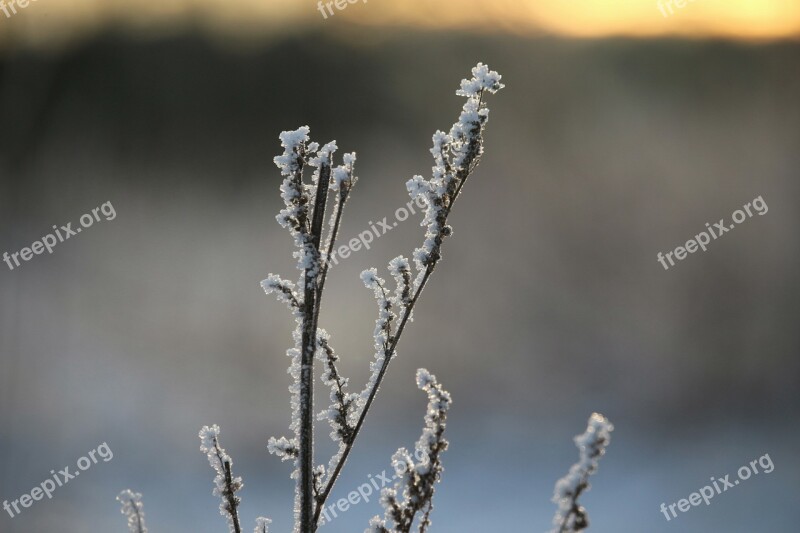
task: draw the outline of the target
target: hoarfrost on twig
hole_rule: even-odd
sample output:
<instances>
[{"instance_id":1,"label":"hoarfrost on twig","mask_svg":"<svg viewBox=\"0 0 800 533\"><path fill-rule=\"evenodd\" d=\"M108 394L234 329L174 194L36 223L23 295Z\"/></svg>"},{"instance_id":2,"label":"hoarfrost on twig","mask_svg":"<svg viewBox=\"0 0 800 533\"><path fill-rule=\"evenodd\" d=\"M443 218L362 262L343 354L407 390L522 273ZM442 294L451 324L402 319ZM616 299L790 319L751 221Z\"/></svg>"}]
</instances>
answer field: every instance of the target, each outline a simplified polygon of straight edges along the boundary
<instances>
[{"instance_id":1,"label":"hoarfrost on twig","mask_svg":"<svg viewBox=\"0 0 800 533\"><path fill-rule=\"evenodd\" d=\"M232 459L221 446L219 442L220 428L216 425L212 426L204 426L199 433L201 443L200 450L206 454L210 465L216 473L214 480L215 486L213 494L221 498L220 509L220 514L224 516L228 523L230 533L241 533L238 515L238 506L241 499L235 494L243 487L242 478L232 476Z\"/></svg>"},{"instance_id":2,"label":"hoarfrost on twig","mask_svg":"<svg viewBox=\"0 0 800 533\"><path fill-rule=\"evenodd\" d=\"M400 448L392 457L392 465L395 471L395 487L382 489L381 502L385 509L385 517L374 517L365 533L409 533L413 524L416 514L422 512L418 528L419 533L424 533L430 525L430 516L435 485L440 479L442 468L440 458L441 453L447 449L449 443L443 436L446 424L447 412L451 404L450 394L441 387L434 376L424 369L419 369L417 373L417 386L428 394L428 402L423 431L416 445L415 455L419 460L415 463L410 453L404 448Z\"/></svg>"},{"instance_id":3,"label":"hoarfrost on twig","mask_svg":"<svg viewBox=\"0 0 800 533\"><path fill-rule=\"evenodd\" d=\"M588 517L585 509L579 505L577 501L582 492L589 489L589 477L597 470L599 458L604 454L606 448L610 441L610 434L613 430L613 425L603 416L597 413L590 415L586 432L573 438L579 450L579 461L572 466L566 476L556 482L553 500L558 508L553 520L554 527L550 533L573 533L588 528Z\"/></svg>"},{"instance_id":4,"label":"hoarfrost on twig","mask_svg":"<svg viewBox=\"0 0 800 533\"><path fill-rule=\"evenodd\" d=\"M147 527L145 527L143 506L141 493L136 493L128 489L121 492L116 498L121 504L121 513L127 517L127 524L129 529L129 533L147 533Z\"/></svg>"}]
</instances>

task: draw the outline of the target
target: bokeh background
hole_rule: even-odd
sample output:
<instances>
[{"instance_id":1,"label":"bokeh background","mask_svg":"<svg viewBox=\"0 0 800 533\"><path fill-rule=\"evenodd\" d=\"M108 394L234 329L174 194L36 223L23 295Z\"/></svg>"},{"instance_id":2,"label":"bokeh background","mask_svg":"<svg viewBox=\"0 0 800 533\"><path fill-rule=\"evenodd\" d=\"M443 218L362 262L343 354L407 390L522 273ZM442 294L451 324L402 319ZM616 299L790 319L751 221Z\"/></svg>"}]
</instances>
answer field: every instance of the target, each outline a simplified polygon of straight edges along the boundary
<instances>
[{"instance_id":1,"label":"bokeh background","mask_svg":"<svg viewBox=\"0 0 800 533\"><path fill-rule=\"evenodd\" d=\"M437 490L432 532L547 531L553 513L552 486L578 457L571 439L597 410L616 423L612 444L584 500L595 532L790 532L798 524L800 368L797 228L800 215L800 5L790 0L698 0L664 18L654 1L370 0L323 18L312 0L158 1L39 0L0 21L0 252L14 252L109 200L118 214L12 271L0 263L0 500L13 500L105 441L115 454L14 518L0 512L2 533L125 531L115 496L123 487L142 491L151 532L224 532L196 431L216 422L245 482L241 511L248 531L257 515L272 516L275 531L290 531L292 496L289 466L266 453L266 438L288 434L290 316L258 287L270 271L295 278L290 239L273 218L280 208L277 133L308 123L314 139L358 152L358 183L348 207L341 237L349 239L406 203L405 180L430 169L430 134L453 123L462 102L453 92L478 60L501 72L508 87L492 98L485 158L452 216L454 231L331 502L383 471L397 446L412 446L420 430L426 399L412 384L416 367L429 367L453 394L444 480ZM368 373L375 305L357 273L414 249L422 236L416 216L332 269L321 323L331 332L346 374L359 390ZM760 195L770 208L665 272L655 254L668 251ZM774 460L774 472L759 475L667 523L659 509L765 454ZM380 509L376 501L355 505L322 531L358 533ZM319 458L327 463L327 426L319 425Z\"/></svg>"}]
</instances>

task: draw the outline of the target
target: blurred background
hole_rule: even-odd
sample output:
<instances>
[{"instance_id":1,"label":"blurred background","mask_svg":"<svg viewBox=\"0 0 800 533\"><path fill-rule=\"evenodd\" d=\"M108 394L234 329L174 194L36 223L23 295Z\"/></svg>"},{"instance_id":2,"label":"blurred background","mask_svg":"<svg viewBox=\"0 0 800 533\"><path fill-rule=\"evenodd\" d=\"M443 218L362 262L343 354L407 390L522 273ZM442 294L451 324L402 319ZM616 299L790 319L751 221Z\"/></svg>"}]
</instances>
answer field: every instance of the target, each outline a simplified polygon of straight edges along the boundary
<instances>
[{"instance_id":1,"label":"blurred background","mask_svg":"<svg viewBox=\"0 0 800 533\"><path fill-rule=\"evenodd\" d=\"M247 532L258 514L272 517L276 532L291 530L291 467L266 452L267 438L288 435L290 315L258 286L270 271L295 279L291 240L279 224L278 132L309 124L315 141L337 140L341 151L357 151L359 182L346 208L342 243L406 204L405 180L430 171L430 135L455 121L463 101L453 93L478 60L501 72L506 89L491 98L485 158L450 219L455 230L330 502L384 471L398 446L412 446L420 431L426 400L412 382L417 367L429 368L453 395L443 482L436 491L432 532L546 531L551 523L553 485L578 457L572 439L596 410L616 424L610 449L584 498L594 532L790 532L798 522L800 376L797 227L800 220L800 4L792 0L697 0L682 7L649 1L374 0L346 5L325 18L313 0L155 1L39 0L0 16L0 252L15 252L108 201L118 213L12 270L0 263L0 500L14 500L105 441L115 454L13 518L0 511L0 533L126 531L115 496L124 487L143 492L150 532L216 532L226 530L196 432L215 422L245 484L241 512ZM417 246L423 235L416 215L333 268L321 318L357 391L368 376L376 305L357 275ZM668 522L658 509L768 453L775 468ZM760 195L769 208L666 271L655 259ZM321 530L360 533L381 506L372 501L355 505ZM318 424L320 462L331 452L327 425ZM318 385L318 407L328 406L327 390Z\"/></svg>"}]
</instances>

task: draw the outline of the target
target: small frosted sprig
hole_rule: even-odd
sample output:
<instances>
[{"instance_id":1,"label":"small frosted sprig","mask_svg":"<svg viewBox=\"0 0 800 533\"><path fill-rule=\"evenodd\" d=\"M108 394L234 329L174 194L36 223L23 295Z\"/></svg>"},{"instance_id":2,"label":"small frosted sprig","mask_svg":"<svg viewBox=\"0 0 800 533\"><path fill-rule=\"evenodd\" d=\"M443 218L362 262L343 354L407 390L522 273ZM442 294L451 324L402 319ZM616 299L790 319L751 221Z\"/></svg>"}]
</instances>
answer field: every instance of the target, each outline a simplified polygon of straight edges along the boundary
<instances>
[{"instance_id":1,"label":"small frosted sprig","mask_svg":"<svg viewBox=\"0 0 800 533\"><path fill-rule=\"evenodd\" d=\"M382 518L378 516L374 516L374 517L370 519L369 525L365 532L366 533L392 533L386 526L386 521Z\"/></svg>"},{"instance_id":2,"label":"small frosted sprig","mask_svg":"<svg viewBox=\"0 0 800 533\"><path fill-rule=\"evenodd\" d=\"M315 186L303 184L303 171L309 159L316 159L311 155L318 150L318 143L309 143L310 127L304 126L294 131L285 131L280 134L281 144L284 148L284 153L274 158L275 164L281 169L281 173L285 178L280 187L281 193L285 206L276 217L281 226L288 229L293 238L297 250L293 254L298 260L297 268L304 271L316 272L319 256L313 244L309 229L309 206L315 191Z\"/></svg>"},{"instance_id":3,"label":"small frosted sprig","mask_svg":"<svg viewBox=\"0 0 800 533\"><path fill-rule=\"evenodd\" d=\"M388 268L395 281L396 285L394 301L394 305L399 308L404 308L409 306L411 302L411 268L408 259L402 256L398 256L390 261Z\"/></svg>"},{"instance_id":4,"label":"small frosted sprig","mask_svg":"<svg viewBox=\"0 0 800 533\"><path fill-rule=\"evenodd\" d=\"M343 164L333 168L332 179L330 186L331 190L346 194L350 190L357 180L357 177L354 176L354 166L356 159L356 152L350 152L342 155Z\"/></svg>"},{"instance_id":5,"label":"small frosted sprig","mask_svg":"<svg viewBox=\"0 0 800 533\"><path fill-rule=\"evenodd\" d=\"M299 452L298 445L296 439L288 439L285 437L276 438L271 436L268 441L268 449L269 453L276 455L281 458L282 461L291 460L296 458Z\"/></svg>"},{"instance_id":6,"label":"small frosted sprig","mask_svg":"<svg viewBox=\"0 0 800 533\"><path fill-rule=\"evenodd\" d=\"M359 402L362 407L375 385L389 349L392 333L392 324L396 317L392 300L388 295L385 286L385 280L379 277L375 267L361 272L361 278L366 288L372 290L378 305L378 313L373 334L375 353L374 358L370 365L371 375L367 384L361 395Z\"/></svg>"},{"instance_id":7,"label":"small frosted sprig","mask_svg":"<svg viewBox=\"0 0 800 533\"><path fill-rule=\"evenodd\" d=\"M338 148L336 141L334 140L324 145L317 151L315 156L309 159L309 164L317 169L317 170L311 180L315 183L318 181L320 168L331 167L332 163L332 156Z\"/></svg>"},{"instance_id":8,"label":"small frosted sprig","mask_svg":"<svg viewBox=\"0 0 800 533\"><path fill-rule=\"evenodd\" d=\"M320 292L324 283L324 278L327 270L330 265L330 259L340 226L344 208L352 189L358 178L354 174L354 167L356 159L356 153L352 152L343 154L343 164L333 168L329 185L329 189L337 193L332 214L330 218L328 231L324 246L322 248L325 252L324 256L323 277L320 284Z\"/></svg>"},{"instance_id":9,"label":"small frosted sprig","mask_svg":"<svg viewBox=\"0 0 800 533\"><path fill-rule=\"evenodd\" d=\"M479 97L483 91L487 91L493 94L497 92L506 86L499 81L503 78L495 71L491 71L487 66L482 63L478 63L472 70L473 78L469 80L462 80L460 89L456 91L456 95L472 98Z\"/></svg>"},{"instance_id":10,"label":"small frosted sprig","mask_svg":"<svg viewBox=\"0 0 800 533\"><path fill-rule=\"evenodd\" d=\"M550 533L574 533L587 528L589 524L586 510L578 504L577 500L582 493L590 488L589 477L597 470L599 458L603 455L610 441L610 435L613 430L613 425L603 416L594 412L589 419L586 432L573 438L579 450L579 461L572 466L566 476L556 482L553 501L558 507L553 520L554 527Z\"/></svg>"},{"instance_id":11,"label":"small frosted sprig","mask_svg":"<svg viewBox=\"0 0 800 533\"><path fill-rule=\"evenodd\" d=\"M459 118L452 126L448 134L438 130L432 137L433 145L430 151L434 160L431 179L427 180L417 174L405 184L412 199L422 198L426 205L425 214L420 225L427 226L424 244L415 250L413 257L418 271L415 287L420 285L428 269L432 268L440 258L440 251L443 239L452 234L452 228L446 223L450 208L466 179L478 163L483 152L483 131L488 120L489 112L483 98L485 92L495 93L505 86L499 81L503 77L480 62L472 71L473 77L469 80L462 80L461 87L456 94L467 98Z\"/></svg>"},{"instance_id":12,"label":"small frosted sprig","mask_svg":"<svg viewBox=\"0 0 800 533\"><path fill-rule=\"evenodd\" d=\"M258 517L256 520L256 525L253 533L268 533L268 526L272 523L271 519L264 517Z\"/></svg>"},{"instance_id":13,"label":"small frosted sprig","mask_svg":"<svg viewBox=\"0 0 800 533\"><path fill-rule=\"evenodd\" d=\"M273 160L280 169L283 176L292 176L301 171L304 164L304 158L309 138L310 127L306 126L302 126L296 130L290 131L283 131L279 136L284 152L281 156L276 156ZM309 149L315 151L317 147L313 146Z\"/></svg>"},{"instance_id":14,"label":"small frosted sprig","mask_svg":"<svg viewBox=\"0 0 800 533\"><path fill-rule=\"evenodd\" d=\"M416 445L416 457L420 459L416 464L406 448L401 448L392 456L392 465L395 471L396 482L394 488L382 489L381 502L385 510L385 517L373 517L364 533L409 533L418 512L422 513L418 527L419 533L424 533L430 525L430 516L435 485L440 480L442 469L440 455L449 447L444 435L447 413L452 402L450 394L442 388L434 376L424 369L419 369L417 373L417 386L428 394L428 403L423 431ZM391 528L386 524L394 524Z\"/></svg>"},{"instance_id":15,"label":"small frosted sprig","mask_svg":"<svg viewBox=\"0 0 800 533\"><path fill-rule=\"evenodd\" d=\"M346 393L346 388L349 380L340 375L336 366L338 357L329 343L330 339L329 335L323 328L318 331L317 348L317 358L323 362L323 372L321 376L323 383L329 387L331 404L328 409L319 413L318 420L327 420L332 428L331 437L336 443L347 444L350 440L354 430L357 402L359 395L354 393Z\"/></svg>"},{"instance_id":16,"label":"small frosted sprig","mask_svg":"<svg viewBox=\"0 0 800 533\"><path fill-rule=\"evenodd\" d=\"M302 312L302 297L297 294L294 282L282 279L279 275L269 274L267 278L260 283L266 294L275 294L278 300L287 305L293 310L298 312Z\"/></svg>"},{"instance_id":17,"label":"small frosted sprig","mask_svg":"<svg viewBox=\"0 0 800 533\"><path fill-rule=\"evenodd\" d=\"M210 465L216 473L214 480L215 486L213 494L221 498L220 509L220 514L224 516L228 523L230 533L241 533L238 515L238 506L241 500L236 494L243 486L242 478L232 476L232 459L221 446L219 442L220 427L216 425L212 426L204 426L199 433L201 443L200 450L206 454Z\"/></svg>"},{"instance_id":18,"label":"small frosted sprig","mask_svg":"<svg viewBox=\"0 0 800 533\"><path fill-rule=\"evenodd\" d=\"M145 524L142 498L142 494L126 489L121 492L116 498L121 504L121 513L127 517L127 524L129 529L129 533L147 533L147 528Z\"/></svg>"},{"instance_id":19,"label":"small frosted sprig","mask_svg":"<svg viewBox=\"0 0 800 533\"><path fill-rule=\"evenodd\" d=\"M332 170L332 161L333 155L338 148L336 141L331 141L320 148L313 157L310 158L308 162L310 166L315 167L312 177L312 185L309 190L311 191L310 199L311 205L316 205L316 196L320 187L320 177L325 176L330 177ZM329 188L330 179L325 179L325 185L323 189L320 193L327 195ZM326 196L325 201L328 201Z\"/></svg>"},{"instance_id":20,"label":"small frosted sprig","mask_svg":"<svg viewBox=\"0 0 800 533\"><path fill-rule=\"evenodd\" d=\"M313 468L312 483L315 503L319 503L319 500L321 493L324 489L326 469L324 465L318 465Z\"/></svg>"}]
</instances>

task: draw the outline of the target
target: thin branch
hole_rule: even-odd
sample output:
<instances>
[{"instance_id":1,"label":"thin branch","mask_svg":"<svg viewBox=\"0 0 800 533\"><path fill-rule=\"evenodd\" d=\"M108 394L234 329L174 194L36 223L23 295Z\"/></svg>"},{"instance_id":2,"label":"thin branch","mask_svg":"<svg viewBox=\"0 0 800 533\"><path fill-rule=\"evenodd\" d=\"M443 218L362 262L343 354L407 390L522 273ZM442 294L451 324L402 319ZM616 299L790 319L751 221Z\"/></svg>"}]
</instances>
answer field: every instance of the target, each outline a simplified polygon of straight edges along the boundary
<instances>
[{"instance_id":1,"label":"thin branch","mask_svg":"<svg viewBox=\"0 0 800 533\"><path fill-rule=\"evenodd\" d=\"M219 442L220 428L216 425L212 426L204 426L199 433L201 444L200 449L206 455L210 465L216 473L214 481L215 487L213 494L221 498L220 513L227 518L230 533L241 533L241 529L238 514L238 506L241 499L235 494L244 486L240 477L234 478L232 474L232 459L222 447Z\"/></svg>"},{"instance_id":2,"label":"thin branch","mask_svg":"<svg viewBox=\"0 0 800 533\"><path fill-rule=\"evenodd\" d=\"M121 513L126 516L129 533L147 533L147 528L144 522L144 516L142 498L142 494L126 489L121 492L116 498L121 504Z\"/></svg>"},{"instance_id":3,"label":"thin branch","mask_svg":"<svg viewBox=\"0 0 800 533\"><path fill-rule=\"evenodd\" d=\"M332 403L328 410L321 413L329 422L333 430L331 437L336 441L347 443L351 439L353 427L350 422L351 411L355 405L354 395L346 393L345 389L348 383L348 379L341 376L336 366L338 358L330 344L327 332L321 330L318 336L318 358L322 360L326 369L322 376L323 382L331 388L331 399ZM331 417L330 410L335 410L335 415Z\"/></svg>"},{"instance_id":4,"label":"thin branch","mask_svg":"<svg viewBox=\"0 0 800 533\"><path fill-rule=\"evenodd\" d=\"M444 436L447 414L451 404L451 397L438 383L435 377L423 368L417 371L417 386L427 393L428 400L423 431L415 446L416 464L406 448L401 448L393 455L392 460L396 481L394 487L382 490L381 502L385 510L383 519L376 515L371 522L370 533L386 532L386 522L393 523L393 528L389 530L395 533L410 533L417 514L422 512L418 532L423 533L430 525L430 516L436 483L440 481L442 469L440 456L448 447L448 443Z\"/></svg>"},{"instance_id":5,"label":"thin branch","mask_svg":"<svg viewBox=\"0 0 800 533\"><path fill-rule=\"evenodd\" d=\"M307 265L304 275L304 303L302 331L300 382L300 427L299 450L299 489L300 532L312 531L314 504L316 500L314 489L313 433L314 429L313 394L313 365L316 348L319 308L317 282L321 264L320 244L331 171L329 155L328 160L322 159L319 168L319 174L310 230L311 244L315 258Z\"/></svg>"},{"instance_id":6,"label":"thin branch","mask_svg":"<svg viewBox=\"0 0 800 533\"><path fill-rule=\"evenodd\" d=\"M326 252L323 258L323 264L318 285L318 298L321 297L329 267L329 260L332 255L341 222L344 206L349 196L349 190L344 190L339 196L338 201L335 206L335 213L333 219L333 224L331 228L331 232L328 238Z\"/></svg>"},{"instance_id":7,"label":"thin branch","mask_svg":"<svg viewBox=\"0 0 800 533\"><path fill-rule=\"evenodd\" d=\"M554 527L550 533L575 533L588 528L588 517L585 509L579 505L578 499L584 491L589 489L589 477L597 471L599 458L603 456L610 441L610 435L613 430L613 425L603 416L594 412L589 419L586 432L574 438L574 442L579 449L579 461L571 467L567 475L559 480L556 484L554 492L553 501L558 507L553 520Z\"/></svg>"},{"instance_id":8,"label":"thin branch","mask_svg":"<svg viewBox=\"0 0 800 533\"><path fill-rule=\"evenodd\" d=\"M352 437L347 444L338 463L334 469L329 475L325 488L320 495L313 521L314 527L312 531L316 531L317 523L322 509L346 461L364 422L367 414L388 368L390 362L396 350L397 345L415 306L424 288L438 263L438 258L429 264L413 296L404 311L396 332L392 337L390 334L390 343L386 351L386 355L375 384L370 392L353 431ZM467 165L468 169L458 185L450 203L445 209L445 218L449 215L467 179L477 165L477 160L474 165Z\"/></svg>"},{"instance_id":9,"label":"thin branch","mask_svg":"<svg viewBox=\"0 0 800 533\"><path fill-rule=\"evenodd\" d=\"M144 532L141 515L138 509L136 509L136 504L135 500L131 499L129 500L131 505L132 507L133 505L136 521L137 532L142 533Z\"/></svg>"},{"instance_id":10,"label":"thin branch","mask_svg":"<svg viewBox=\"0 0 800 533\"><path fill-rule=\"evenodd\" d=\"M229 507L235 533L241 533L241 528L239 523L238 510L238 506L239 502L233 490L228 490L225 495ZM231 466L230 461L224 461L225 478L226 486L232 488L234 485L232 477ZM222 458L217 449L217 454L222 462Z\"/></svg>"}]
</instances>

